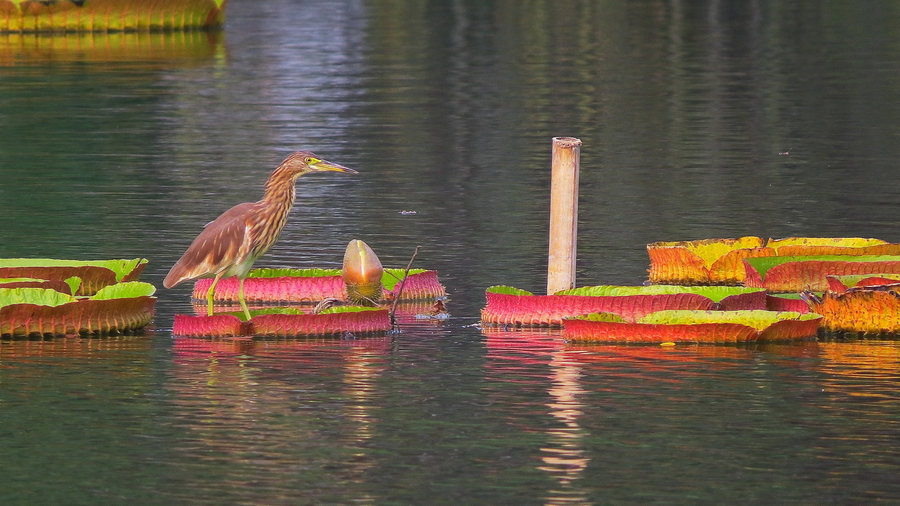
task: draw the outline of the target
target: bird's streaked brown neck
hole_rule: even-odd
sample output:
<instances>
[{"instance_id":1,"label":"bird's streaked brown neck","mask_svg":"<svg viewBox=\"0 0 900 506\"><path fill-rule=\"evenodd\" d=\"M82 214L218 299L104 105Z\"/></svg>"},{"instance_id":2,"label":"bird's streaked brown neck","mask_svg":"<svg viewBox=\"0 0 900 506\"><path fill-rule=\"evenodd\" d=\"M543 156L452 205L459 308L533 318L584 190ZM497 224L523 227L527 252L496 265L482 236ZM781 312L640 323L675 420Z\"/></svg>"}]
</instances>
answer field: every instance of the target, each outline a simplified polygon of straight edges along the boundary
<instances>
[{"instance_id":1,"label":"bird's streaked brown neck","mask_svg":"<svg viewBox=\"0 0 900 506\"><path fill-rule=\"evenodd\" d=\"M288 212L294 204L296 195L295 186L296 180L302 173L294 169L282 165L275 170L270 176L266 182L264 195L260 202L269 207L276 206L285 208Z\"/></svg>"}]
</instances>

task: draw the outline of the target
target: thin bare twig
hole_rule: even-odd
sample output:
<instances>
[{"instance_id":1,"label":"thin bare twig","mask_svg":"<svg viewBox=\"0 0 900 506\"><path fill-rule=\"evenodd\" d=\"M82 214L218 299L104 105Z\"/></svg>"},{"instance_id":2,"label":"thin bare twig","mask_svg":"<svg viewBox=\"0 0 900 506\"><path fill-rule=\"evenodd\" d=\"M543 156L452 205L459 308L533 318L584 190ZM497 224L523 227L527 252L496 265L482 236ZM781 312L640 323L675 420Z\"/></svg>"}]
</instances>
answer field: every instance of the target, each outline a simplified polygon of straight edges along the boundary
<instances>
[{"instance_id":1,"label":"thin bare twig","mask_svg":"<svg viewBox=\"0 0 900 506\"><path fill-rule=\"evenodd\" d=\"M404 276L399 286L390 310L390 316L392 324L392 328L396 331L398 327L395 316L397 304L401 299L406 280L408 279L409 272L414 261L421 247L422 246L416 246L415 250L404 272Z\"/></svg>"}]
</instances>

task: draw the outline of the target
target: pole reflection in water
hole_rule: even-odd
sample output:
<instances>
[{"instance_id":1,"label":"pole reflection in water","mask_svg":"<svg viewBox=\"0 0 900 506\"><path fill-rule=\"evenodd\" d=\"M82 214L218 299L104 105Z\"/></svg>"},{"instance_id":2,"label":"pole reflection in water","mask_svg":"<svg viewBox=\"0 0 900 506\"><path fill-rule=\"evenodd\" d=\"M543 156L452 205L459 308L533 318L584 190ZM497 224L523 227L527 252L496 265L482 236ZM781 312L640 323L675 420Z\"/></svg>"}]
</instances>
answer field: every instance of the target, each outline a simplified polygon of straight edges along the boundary
<instances>
[{"instance_id":1,"label":"pole reflection in water","mask_svg":"<svg viewBox=\"0 0 900 506\"><path fill-rule=\"evenodd\" d=\"M546 471L557 478L560 488L550 491L546 504L551 505L574 504L593 504L587 499L588 491L575 485L575 481L580 479L590 460L587 456L583 446L585 430L579 426L578 420L583 414L580 398L585 392L579 382L581 371L578 363L572 361L564 350L556 350L551 355L551 377L552 385L548 392L555 400L548 405L551 409L550 414L562 422L563 427L548 430L548 444L540 450L547 454L542 458L544 465L538 468Z\"/></svg>"},{"instance_id":2,"label":"pole reflection in water","mask_svg":"<svg viewBox=\"0 0 900 506\"><path fill-rule=\"evenodd\" d=\"M182 451L207 465L220 466L229 476L220 482L228 483L228 497L255 494L244 487L295 490L305 498L317 497L324 501L347 501L370 503L375 500L359 486L374 463L364 445L372 436L374 423L370 411L377 392L374 382L386 367L385 354L390 345L389 337L377 337L352 340L332 339L267 340L248 338L213 340L176 338L176 374L169 386L176 395L177 416L193 435ZM343 376L343 382L333 382L328 379ZM285 497L279 504L290 504L291 498Z\"/></svg>"},{"instance_id":3,"label":"pole reflection in water","mask_svg":"<svg viewBox=\"0 0 900 506\"><path fill-rule=\"evenodd\" d=\"M585 392L580 384L581 366L565 350L565 343L559 336L559 332L546 329L527 329L505 330L487 327L482 332L487 337L488 349L488 363L486 368L494 380L518 383L526 391L534 387L541 388L549 398L549 402L542 405L544 411L549 406L549 415L562 424L546 428L546 443L540 447L540 463L536 468L549 474L557 483L546 492L545 505L560 505L565 504L584 505L593 504L588 499L591 490L576 485L590 461L583 447L586 431L577 423L583 412L580 398ZM508 407L521 402L503 399L502 403ZM522 377L530 377L532 385L522 385ZM539 430L533 426L519 429L529 432ZM529 370L539 369L545 374L535 375ZM530 409L539 409L537 405L532 405Z\"/></svg>"}]
</instances>

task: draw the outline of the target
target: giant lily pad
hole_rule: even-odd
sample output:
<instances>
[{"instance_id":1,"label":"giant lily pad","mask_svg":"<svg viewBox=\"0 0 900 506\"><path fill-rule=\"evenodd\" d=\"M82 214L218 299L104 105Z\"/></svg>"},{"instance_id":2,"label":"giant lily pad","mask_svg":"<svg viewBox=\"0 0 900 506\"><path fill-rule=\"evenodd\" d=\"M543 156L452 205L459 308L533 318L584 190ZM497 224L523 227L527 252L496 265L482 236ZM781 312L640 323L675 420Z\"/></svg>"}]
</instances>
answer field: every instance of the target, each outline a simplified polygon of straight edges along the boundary
<instances>
[{"instance_id":1,"label":"giant lily pad","mask_svg":"<svg viewBox=\"0 0 900 506\"><path fill-rule=\"evenodd\" d=\"M89 32L175 30L186 30L217 27L223 23L226 0L171 0L163 2L148 2L143 0L91 1L60 1L3 0L0 12L0 31L9 32Z\"/></svg>"},{"instance_id":2,"label":"giant lily pad","mask_svg":"<svg viewBox=\"0 0 900 506\"><path fill-rule=\"evenodd\" d=\"M345 306L330 309L318 314L307 314L295 309L280 311L270 310L256 313L249 321L243 323L237 315L227 314L204 316L176 315L173 327L173 335L189 337L226 337L259 335L274 336L333 335L347 332L356 333L382 332L390 330L392 326L388 309Z\"/></svg>"},{"instance_id":3,"label":"giant lily pad","mask_svg":"<svg viewBox=\"0 0 900 506\"><path fill-rule=\"evenodd\" d=\"M578 288L547 296L541 296L510 287L496 286L486 289L487 306L482 310L482 323L489 324L538 326L562 324L562 318L597 312L616 313L628 321L634 321L647 314L666 309L764 309L766 301L764 290L741 287L709 286L695 287L664 285L646 286L602 286Z\"/></svg>"},{"instance_id":4,"label":"giant lily pad","mask_svg":"<svg viewBox=\"0 0 900 506\"><path fill-rule=\"evenodd\" d=\"M836 276L830 275L826 276L828 284L828 290L834 292L843 292L851 288L860 288L900 284L900 273L893 274L887 273L879 273L875 274L867 274L840 276Z\"/></svg>"},{"instance_id":5,"label":"giant lily pad","mask_svg":"<svg viewBox=\"0 0 900 506\"><path fill-rule=\"evenodd\" d=\"M775 255L774 250L763 247L763 240L758 237L743 237L738 239L709 239L703 240L653 243L647 246L650 259L649 280L654 283L683 285L738 284L743 280L744 274L742 259L751 256Z\"/></svg>"},{"instance_id":6,"label":"giant lily pad","mask_svg":"<svg viewBox=\"0 0 900 506\"><path fill-rule=\"evenodd\" d=\"M81 278L81 283L75 295L89 296L94 294L103 287L120 282L137 281L148 261L147 259L117 260L84 261L51 259L0 259L0 278L25 278L64 281L74 278Z\"/></svg>"},{"instance_id":7,"label":"giant lily pad","mask_svg":"<svg viewBox=\"0 0 900 506\"><path fill-rule=\"evenodd\" d=\"M799 292L806 289L814 291L824 291L828 289L827 275L837 276L882 273L900 273L900 256L886 255L866 256L824 255L820 256L778 256L751 258L745 258L746 276L744 283L746 286L764 288L771 292Z\"/></svg>"},{"instance_id":8,"label":"giant lily pad","mask_svg":"<svg viewBox=\"0 0 900 506\"><path fill-rule=\"evenodd\" d=\"M248 302L270 303L275 302L304 303L316 303L329 298L345 299L346 295L346 288L339 269L253 269L245 280L245 297ZM411 300L441 297L447 295L445 289L438 279L437 272L421 269L411 269L403 289L402 300ZM384 299L393 299L399 291L399 282L404 279L405 270L385 268L382 280ZM239 282L238 278L223 278L216 287L215 301L238 301ZM199 279L194 283L193 298L205 301L212 279Z\"/></svg>"},{"instance_id":9,"label":"giant lily pad","mask_svg":"<svg viewBox=\"0 0 900 506\"><path fill-rule=\"evenodd\" d=\"M780 239L769 239L764 243L760 237L745 237L737 239L713 239L673 242L659 242L648 245L650 260L649 280L654 283L694 285L713 284L741 284L746 276L743 259L752 257L842 255L855 256L888 255L900 255L900 244L891 244L879 239L863 238L823 238L795 237Z\"/></svg>"},{"instance_id":10,"label":"giant lily pad","mask_svg":"<svg viewBox=\"0 0 900 506\"><path fill-rule=\"evenodd\" d=\"M25 336L35 334L64 334L95 333L108 334L130 332L144 327L152 320L155 301L153 284L139 282L124 282L104 288L91 298L78 298L54 290L39 288L0 288L0 335Z\"/></svg>"},{"instance_id":11,"label":"giant lily pad","mask_svg":"<svg viewBox=\"0 0 900 506\"><path fill-rule=\"evenodd\" d=\"M70 295L73 293L72 285L62 280L49 280L30 278L0 278L0 288L41 288L53 290ZM76 291L77 293L77 285L80 285L80 278L69 278L72 279L77 279Z\"/></svg>"},{"instance_id":12,"label":"giant lily pad","mask_svg":"<svg viewBox=\"0 0 900 506\"><path fill-rule=\"evenodd\" d=\"M792 237L781 239L768 239L766 246L775 250L777 256L807 256L830 255L866 256L875 255L900 255L900 244L887 242L879 239L869 238L822 238Z\"/></svg>"},{"instance_id":13,"label":"giant lily pad","mask_svg":"<svg viewBox=\"0 0 900 506\"><path fill-rule=\"evenodd\" d=\"M811 310L823 316L822 325L825 330L878 334L887 333L900 333L900 295L895 291L888 289L850 289L843 293L825 292L821 298L814 297L807 295Z\"/></svg>"},{"instance_id":14,"label":"giant lily pad","mask_svg":"<svg viewBox=\"0 0 900 506\"><path fill-rule=\"evenodd\" d=\"M798 292L793 294L767 294L766 301L766 309L770 311L786 311L804 313L810 312L808 303L802 299Z\"/></svg>"},{"instance_id":15,"label":"giant lily pad","mask_svg":"<svg viewBox=\"0 0 900 506\"><path fill-rule=\"evenodd\" d=\"M633 323L607 314L598 313L565 319L563 323L563 336L569 341L584 341L650 343L673 342L733 343L744 342L790 340L809 338L816 335L821 316L817 314L802 314L794 312L776 312L761 310L732 311L678 310L665 310L645 315Z\"/></svg>"}]
</instances>

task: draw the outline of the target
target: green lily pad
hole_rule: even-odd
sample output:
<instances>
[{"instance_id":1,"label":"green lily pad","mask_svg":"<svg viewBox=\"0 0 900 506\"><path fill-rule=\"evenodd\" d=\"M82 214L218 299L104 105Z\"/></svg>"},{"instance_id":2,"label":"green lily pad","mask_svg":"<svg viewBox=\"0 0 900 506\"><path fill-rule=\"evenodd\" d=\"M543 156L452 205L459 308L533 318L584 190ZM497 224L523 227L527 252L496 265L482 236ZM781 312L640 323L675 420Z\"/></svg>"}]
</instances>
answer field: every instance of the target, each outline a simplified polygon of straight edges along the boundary
<instances>
[{"instance_id":1,"label":"green lily pad","mask_svg":"<svg viewBox=\"0 0 900 506\"><path fill-rule=\"evenodd\" d=\"M152 296L156 291L155 286L149 283L143 282L125 282L107 286L98 291L94 296L89 298L93 300L107 300L147 296Z\"/></svg>"},{"instance_id":2,"label":"green lily pad","mask_svg":"<svg viewBox=\"0 0 900 506\"><path fill-rule=\"evenodd\" d=\"M667 285L631 286L607 286L595 286L583 287L557 292L556 295L610 296L653 295L688 293L698 294L708 298L717 303L729 296L759 292L758 288L723 286L689 286Z\"/></svg>"},{"instance_id":3,"label":"green lily pad","mask_svg":"<svg viewBox=\"0 0 900 506\"><path fill-rule=\"evenodd\" d=\"M13 305L22 304L31 304L43 306L54 307L77 301L75 297L51 289L35 288L0 288L0 308Z\"/></svg>"}]
</instances>

